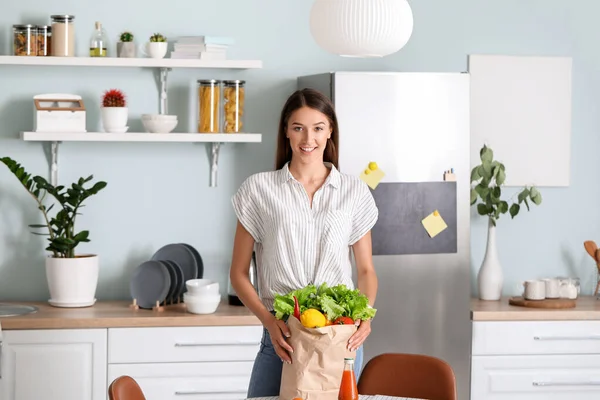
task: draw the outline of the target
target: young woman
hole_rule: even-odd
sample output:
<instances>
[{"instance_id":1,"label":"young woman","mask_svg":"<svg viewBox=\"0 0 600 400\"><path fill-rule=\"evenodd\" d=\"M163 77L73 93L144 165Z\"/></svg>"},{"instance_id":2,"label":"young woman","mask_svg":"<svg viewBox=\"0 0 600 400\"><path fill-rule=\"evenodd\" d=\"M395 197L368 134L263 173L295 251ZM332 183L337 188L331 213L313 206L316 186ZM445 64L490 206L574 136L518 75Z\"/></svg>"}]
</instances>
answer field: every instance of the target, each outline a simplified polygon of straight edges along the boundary
<instances>
[{"instance_id":1,"label":"young woman","mask_svg":"<svg viewBox=\"0 0 600 400\"><path fill-rule=\"evenodd\" d=\"M279 125L275 171L257 173L247 178L231 200L238 219L229 280L241 300L262 322L264 330L261 346L253 368L247 397L278 396L283 362L291 363L290 352L294 351L285 339L291 335L285 323L276 319L272 311L275 293L284 293L313 284L318 285L324 282L331 286L341 284L353 288L350 248L353 252L357 269L358 289L368 297L370 305L374 305L377 289L377 280L372 261L372 248L370 231L378 217L378 211L368 186L357 177L338 172L338 124L333 104L327 97L315 90L306 89L297 91L290 96L282 111ZM360 371L362 360L362 345L372 329L369 321L357 321L358 331L349 339L348 348L356 351L356 371ZM258 278L258 295L249 279L249 267L255 246Z\"/></svg>"}]
</instances>

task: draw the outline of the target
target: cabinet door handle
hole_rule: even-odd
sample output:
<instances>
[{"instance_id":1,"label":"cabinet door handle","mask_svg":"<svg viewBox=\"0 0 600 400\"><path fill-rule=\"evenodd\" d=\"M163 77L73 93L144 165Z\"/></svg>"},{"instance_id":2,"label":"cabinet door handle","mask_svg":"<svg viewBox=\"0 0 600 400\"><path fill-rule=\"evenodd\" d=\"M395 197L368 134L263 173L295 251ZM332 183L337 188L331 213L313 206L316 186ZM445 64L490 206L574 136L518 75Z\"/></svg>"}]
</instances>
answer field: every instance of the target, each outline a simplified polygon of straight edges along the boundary
<instances>
[{"instance_id":1,"label":"cabinet door handle","mask_svg":"<svg viewBox=\"0 0 600 400\"><path fill-rule=\"evenodd\" d=\"M260 342L252 341L238 341L238 342L216 343L209 343L187 342L179 342L175 343L174 347L194 347L215 346L220 346L243 345L256 345L260 344Z\"/></svg>"},{"instance_id":2,"label":"cabinet door handle","mask_svg":"<svg viewBox=\"0 0 600 400\"><path fill-rule=\"evenodd\" d=\"M563 340L600 340L600 335L591 335L587 336L534 336L533 339L537 341L551 341L556 340L554 341Z\"/></svg>"},{"instance_id":3,"label":"cabinet door handle","mask_svg":"<svg viewBox=\"0 0 600 400\"><path fill-rule=\"evenodd\" d=\"M207 395L228 394L240 394L244 392L234 391L201 391L197 390L195 391L177 391L176 390L175 395Z\"/></svg>"},{"instance_id":4,"label":"cabinet door handle","mask_svg":"<svg viewBox=\"0 0 600 400\"><path fill-rule=\"evenodd\" d=\"M600 386L600 381L583 381L563 382L542 382L544 381L538 382L534 381L532 386Z\"/></svg>"},{"instance_id":5,"label":"cabinet door handle","mask_svg":"<svg viewBox=\"0 0 600 400\"><path fill-rule=\"evenodd\" d=\"M0 379L2 379L2 354L3 346L2 335L0 331Z\"/></svg>"}]
</instances>

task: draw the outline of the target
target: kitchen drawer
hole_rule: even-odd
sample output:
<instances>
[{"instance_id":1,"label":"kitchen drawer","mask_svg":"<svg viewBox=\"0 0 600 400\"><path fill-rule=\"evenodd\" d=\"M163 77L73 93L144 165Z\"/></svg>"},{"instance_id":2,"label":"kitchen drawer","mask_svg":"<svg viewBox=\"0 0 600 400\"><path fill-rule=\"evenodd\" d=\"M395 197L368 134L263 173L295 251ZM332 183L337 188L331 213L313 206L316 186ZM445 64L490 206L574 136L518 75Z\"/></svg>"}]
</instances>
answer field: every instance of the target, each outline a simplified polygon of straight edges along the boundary
<instances>
[{"instance_id":1,"label":"kitchen drawer","mask_svg":"<svg viewBox=\"0 0 600 400\"><path fill-rule=\"evenodd\" d=\"M128 375L135 379L144 393L147 400L222 400L245 399L252 369L253 361L227 362L143 364L113 364L108 366L108 380L109 384L119 376Z\"/></svg>"},{"instance_id":2,"label":"kitchen drawer","mask_svg":"<svg viewBox=\"0 0 600 400\"><path fill-rule=\"evenodd\" d=\"M167 327L145 328L116 328L108 330L108 363L149 363L174 362L227 361L254 361L259 348L263 330L262 326L212 326L210 327Z\"/></svg>"},{"instance_id":3,"label":"kitchen drawer","mask_svg":"<svg viewBox=\"0 0 600 400\"><path fill-rule=\"evenodd\" d=\"M471 380L472 384L471 395L471 400L591 400L600 398L600 355L552 355L536 356L477 356L472 358Z\"/></svg>"},{"instance_id":4,"label":"kitchen drawer","mask_svg":"<svg viewBox=\"0 0 600 400\"><path fill-rule=\"evenodd\" d=\"M520 355L543 354L600 354L600 321L519 321L515 322L493 321L473 322L472 355Z\"/></svg>"}]
</instances>

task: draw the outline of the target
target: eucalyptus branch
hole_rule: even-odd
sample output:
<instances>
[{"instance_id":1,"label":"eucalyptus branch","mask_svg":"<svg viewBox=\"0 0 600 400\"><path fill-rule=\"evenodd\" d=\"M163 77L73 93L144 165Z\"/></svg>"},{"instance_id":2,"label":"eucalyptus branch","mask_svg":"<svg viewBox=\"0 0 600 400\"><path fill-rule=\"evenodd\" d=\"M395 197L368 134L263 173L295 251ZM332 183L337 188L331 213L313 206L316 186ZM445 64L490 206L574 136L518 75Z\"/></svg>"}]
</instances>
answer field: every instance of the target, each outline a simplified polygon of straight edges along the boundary
<instances>
[{"instance_id":1,"label":"eucalyptus branch","mask_svg":"<svg viewBox=\"0 0 600 400\"><path fill-rule=\"evenodd\" d=\"M472 205L476 204L478 199L482 201L476 205L479 215L488 216L494 225L501 215L509 212L512 220L519 212L523 202L529 211L529 201L536 205L542 204L542 196L538 189L533 186L523 188L520 192L513 194L509 200L513 204L509 206L508 202L501 199L501 187L504 183L506 178L505 165L493 159L493 150L485 145L480 151L481 164L473 168L471 172L471 191L470 196ZM513 202L515 194L517 197L517 202Z\"/></svg>"}]
</instances>

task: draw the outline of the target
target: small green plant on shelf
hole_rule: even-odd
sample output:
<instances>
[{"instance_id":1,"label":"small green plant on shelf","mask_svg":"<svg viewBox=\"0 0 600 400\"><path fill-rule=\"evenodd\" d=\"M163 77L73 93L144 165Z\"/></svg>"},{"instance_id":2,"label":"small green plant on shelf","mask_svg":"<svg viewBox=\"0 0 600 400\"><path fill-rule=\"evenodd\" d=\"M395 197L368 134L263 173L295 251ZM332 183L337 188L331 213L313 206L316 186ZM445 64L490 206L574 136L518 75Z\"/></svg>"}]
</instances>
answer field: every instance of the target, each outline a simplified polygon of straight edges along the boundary
<instances>
[{"instance_id":1,"label":"small green plant on shelf","mask_svg":"<svg viewBox=\"0 0 600 400\"><path fill-rule=\"evenodd\" d=\"M126 107L126 99L124 94L121 90L117 89L111 89L106 91L105 91L102 97L102 103L103 107Z\"/></svg>"},{"instance_id":2,"label":"small green plant on shelf","mask_svg":"<svg viewBox=\"0 0 600 400\"><path fill-rule=\"evenodd\" d=\"M154 33L154 34L150 36L150 42L166 42L167 40L167 38L161 34L159 33Z\"/></svg>"},{"instance_id":3,"label":"small green plant on shelf","mask_svg":"<svg viewBox=\"0 0 600 400\"><path fill-rule=\"evenodd\" d=\"M16 161L8 157L2 157L0 161L5 164L36 202L43 216L45 223L28 225L30 228L47 230L47 233L39 232L31 232L36 235L48 236L49 246L45 249L52 253L53 258L76 258L75 249L81 242L90 242L89 231L85 230L79 232L75 231L76 216L81 215L80 208L84 207L83 203L90 197L97 194L108 185L103 181L96 182L92 187L87 188L83 187L93 179L93 174L86 178L81 178L70 187L60 186L54 186L41 176L32 176ZM47 206L45 202L47 194L51 195L62 208L51 218L49 214L56 203Z\"/></svg>"},{"instance_id":4,"label":"small green plant on shelf","mask_svg":"<svg viewBox=\"0 0 600 400\"><path fill-rule=\"evenodd\" d=\"M481 164L472 168L470 178L471 182L470 199L471 206L476 204L478 199L482 200L477 205L477 211L479 215L489 217L494 226L501 215L509 212L512 220L519 212L523 203L529 212L530 209L529 201L536 205L540 205L542 201L542 196L538 189L533 186L525 187L519 192L514 194L517 196L517 202L513 202L510 206L507 201L501 199L501 187L504 183L506 178L505 166L500 162L493 159L494 155L492 149L484 145L480 151L480 156ZM509 201L514 200L514 196Z\"/></svg>"},{"instance_id":5,"label":"small green plant on shelf","mask_svg":"<svg viewBox=\"0 0 600 400\"><path fill-rule=\"evenodd\" d=\"M133 42L134 38L134 34L128 31L124 31L126 32L121 33L120 37L120 41L123 42Z\"/></svg>"}]
</instances>

